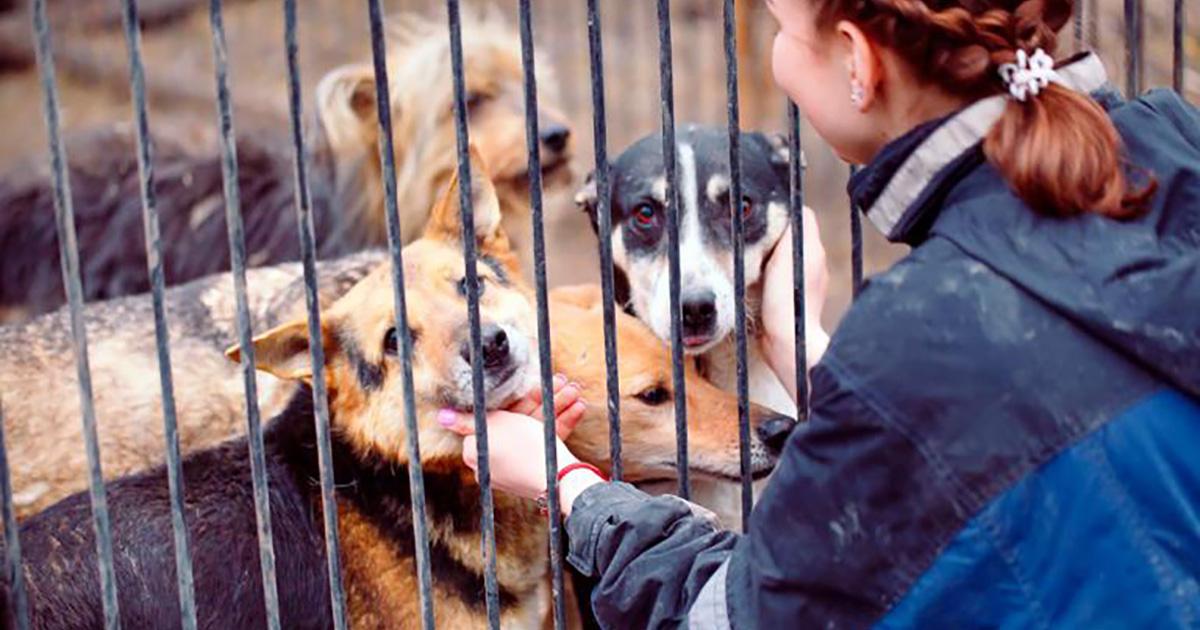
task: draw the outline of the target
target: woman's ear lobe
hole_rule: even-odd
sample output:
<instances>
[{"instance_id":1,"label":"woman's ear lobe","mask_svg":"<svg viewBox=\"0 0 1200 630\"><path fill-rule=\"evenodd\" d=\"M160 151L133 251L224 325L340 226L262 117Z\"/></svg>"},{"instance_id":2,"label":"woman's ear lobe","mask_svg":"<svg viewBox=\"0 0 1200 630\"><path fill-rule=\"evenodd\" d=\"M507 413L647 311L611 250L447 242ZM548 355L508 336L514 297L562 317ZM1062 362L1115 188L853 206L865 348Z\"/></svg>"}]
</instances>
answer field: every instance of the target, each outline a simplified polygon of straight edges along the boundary
<instances>
[{"instance_id":1,"label":"woman's ear lobe","mask_svg":"<svg viewBox=\"0 0 1200 630\"><path fill-rule=\"evenodd\" d=\"M880 61L873 44L859 26L847 20L841 20L835 27L845 47L847 83L845 87L848 99L855 108L861 112L866 112L874 104L881 78Z\"/></svg>"}]
</instances>

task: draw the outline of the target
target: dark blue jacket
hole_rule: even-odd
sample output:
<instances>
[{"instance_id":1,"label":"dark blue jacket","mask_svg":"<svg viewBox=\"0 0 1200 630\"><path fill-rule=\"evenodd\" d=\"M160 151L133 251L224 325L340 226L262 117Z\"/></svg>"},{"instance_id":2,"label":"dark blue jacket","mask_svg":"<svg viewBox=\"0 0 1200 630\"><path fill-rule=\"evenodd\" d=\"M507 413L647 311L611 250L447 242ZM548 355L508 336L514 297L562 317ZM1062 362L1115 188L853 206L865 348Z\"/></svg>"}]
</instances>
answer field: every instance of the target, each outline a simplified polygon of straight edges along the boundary
<instances>
[{"instance_id":1,"label":"dark blue jacket","mask_svg":"<svg viewBox=\"0 0 1200 630\"><path fill-rule=\"evenodd\" d=\"M795 431L744 535L718 531L678 498L650 498L623 484L598 485L581 495L568 522L572 564L599 580L592 602L606 627L677 626L760 628L855 627L1200 627L1200 114L1173 93L1159 90L1126 104L1105 88L1100 63L1090 56L1063 69L1064 81L1095 94L1111 113L1131 164L1152 174L1159 186L1146 215L1124 223L1090 214L1066 219L1037 214L1020 201L982 156L977 142L999 110L985 102L919 128L892 144L850 183L853 197L889 238L914 245L911 254L868 284L839 327L821 363L812 372L811 420Z\"/></svg>"}]
</instances>

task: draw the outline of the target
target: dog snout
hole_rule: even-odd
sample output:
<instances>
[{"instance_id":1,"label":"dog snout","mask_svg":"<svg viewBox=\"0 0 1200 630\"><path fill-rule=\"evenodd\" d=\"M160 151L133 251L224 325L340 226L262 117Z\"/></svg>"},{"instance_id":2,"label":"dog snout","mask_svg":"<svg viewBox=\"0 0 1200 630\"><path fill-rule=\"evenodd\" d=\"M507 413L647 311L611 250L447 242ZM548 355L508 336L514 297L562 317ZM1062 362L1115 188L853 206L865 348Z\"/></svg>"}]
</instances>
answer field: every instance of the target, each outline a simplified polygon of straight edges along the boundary
<instances>
[{"instance_id":1,"label":"dog snout","mask_svg":"<svg viewBox=\"0 0 1200 630\"><path fill-rule=\"evenodd\" d=\"M482 356L484 370L493 371L506 367L509 362L511 356L509 342L507 334L501 326L494 324L486 324L481 327ZM460 355L467 364L471 365L471 347L469 338L462 343L460 350Z\"/></svg>"},{"instance_id":2,"label":"dog snout","mask_svg":"<svg viewBox=\"0 0 1200 630\"><path fill-rule=\"evenodd\" d=\"M785 416L774 416L765 419L757 426L756 431L759 438L773 456L777 456L781 453L790 434L798 423L795 419Z\"/></svg>"},{"instance_id":3,"label":"dog snout","mask_svg":"<svg viewBox=\"0 0 1200 630\"><path fill-rule=\"evenodd\" d=\"M717 316L716 302L714 293L708 290L685 296L681 306L683 327L686 336L707 336L711 334L715 327Z\"/></svg>"},{"instance_id":4,"label":"dog snout","mask_svg":"<svg viewBox=\"0 0 1200 630\"><path fill-rule=\"evenodd\" d=\"M569 128L561 124L551 123L542 129L540 133L540 139L543 145L548 149L556 153L564 151L570 138L571 132Z\"/></svg>"}]
</instances>

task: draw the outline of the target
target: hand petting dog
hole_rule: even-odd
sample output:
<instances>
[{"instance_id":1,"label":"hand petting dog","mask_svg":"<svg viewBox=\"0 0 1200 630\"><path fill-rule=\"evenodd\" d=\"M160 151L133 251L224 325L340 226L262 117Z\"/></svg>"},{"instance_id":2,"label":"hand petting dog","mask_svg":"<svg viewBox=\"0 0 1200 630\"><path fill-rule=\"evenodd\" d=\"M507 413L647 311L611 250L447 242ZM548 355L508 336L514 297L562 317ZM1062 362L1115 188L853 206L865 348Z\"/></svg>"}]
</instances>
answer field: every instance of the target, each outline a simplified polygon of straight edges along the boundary
<instances>
[{"instance_id":1,"label":"hand petting dog","mask_svg":"<svg viewBox=\"0 0 1200 630\"><path fill-rule=\"evenodd\" d=\"M505 410L492 411L487 414L491 477L493 488L522 498L535 499L544 495L547 489L543 440L542 388L539 384ZM586 407L580 386L567 380L564 375L556 375L553 380L557 457L559 470L580 460L562 443L583 417ZM438 422L447 429L465 437L463 444L463 459L466 465L477 472L478 455L473 414L443 408L438 414ZM581 469L563 477L560 487L561 508L564 514L568 514L576 496L589 486L604 480L589 471Z\"/></svg>"},{"instance_id":2,"label":"hand petting dog","mask_svg":"<svg viewBox=\"0 0 1200 630\"><path fill-rule=\"evenodd\" d=\"M766 262L763 275L762 332L760 344L768 364L784 385L795 402L796 397L795 324L792 230L789 226ZM828 286L828 271L825 252L814 212L808 207L803 208L805 323L807 369L811 369L820 359L829 343L829 336L821 325L821 317Z\"/></svg>"}]
</instances>

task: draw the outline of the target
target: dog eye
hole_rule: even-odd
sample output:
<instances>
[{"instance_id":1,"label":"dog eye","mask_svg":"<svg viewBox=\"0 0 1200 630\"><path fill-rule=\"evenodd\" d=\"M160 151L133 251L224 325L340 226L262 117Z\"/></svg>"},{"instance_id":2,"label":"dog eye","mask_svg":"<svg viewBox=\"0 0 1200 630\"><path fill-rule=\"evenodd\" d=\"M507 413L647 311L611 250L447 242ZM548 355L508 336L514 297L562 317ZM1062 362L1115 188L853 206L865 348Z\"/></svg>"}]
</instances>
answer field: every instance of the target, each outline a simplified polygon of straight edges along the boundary
<instances>
[{"instance_id":1,"label":"dog eye","mask_svg":"<svg viewBox=\"0 0 1200 630\"><path fill-rule=\"evenodd\" d=\"M384 345L384 350L385 354L394 355L398 355L399 339L397 329L391 326L385 334ZM413 344L417 343L418 337L418 332L410 328L408 333Z\"/></svg>"},{"instance_id":2,"label":"dog eye","mask_svg":"<svg viewBox=\"0 0 1200 630\"><path fill-rule=\"evenodd\" d=\"M754 208L753 201L748 197L743 197L742 204L742 212L744 217L750 216L753 212Z\"/></svg>"},{"instance_id":3,"label":"dog eye","mask_svg":"<svg viewBox=\"0 0 1200 630\"><path fill-rule=\"evenodd\" d=\"M655 406L660 405L666 402L670 399L670 392L662 386L656 386L635 394L635 398L648 405Z\"/></svg>"},{"instance_id":4,"label":"dog eye","mask_svg":"<svg viewBox=\"0 0 1200 630\"><path fill-rule=\"evenodd\" d=\"M457 290L460 296L466 298L468 294L467 283L467 279L465 276L457 281ZM484 295L487 283L485 282L486 278L482 276L477 276L478 297L482 298Z\"/></svg>"},{"instance_id":5,"label":"dog eye","mask_svg":"<svg viewBox=\"0 0 1200 630\"><path fill-rule=\"evenodd\" d=\"M658 214L655 207L649 203L642 203L634 208L633 215L633 219L636 226L640 228L652 228L657 222L658 218Z\"/></svg>"},{"instance_id":6,"label":"dog eye","mask_svg":"<svg viewBox=\"0 0 1200 630\"><path fill-rule=\"evenodd\" d=\"M487 99L487 95L485 93L478 91L469 91L466 95L466 103L469 110L482 104Z\"/></svg>"}]
</instances>

